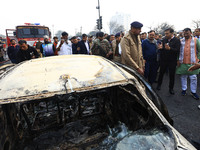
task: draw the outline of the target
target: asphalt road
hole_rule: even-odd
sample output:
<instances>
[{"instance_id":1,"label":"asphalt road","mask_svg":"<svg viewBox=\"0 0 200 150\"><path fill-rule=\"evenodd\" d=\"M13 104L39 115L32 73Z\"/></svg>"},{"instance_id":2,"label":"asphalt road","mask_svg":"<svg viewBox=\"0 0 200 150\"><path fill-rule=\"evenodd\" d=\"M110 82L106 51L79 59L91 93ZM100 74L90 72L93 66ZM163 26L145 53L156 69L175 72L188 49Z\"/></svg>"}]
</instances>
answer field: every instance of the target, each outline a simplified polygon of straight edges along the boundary
<instances>
[{"instance_id":1,"label":"asphalt road","mask_svg":"<svg viewBox=\"0 0 200 150\"><path fill-rule=\"evenodd\" d=\"M187 95L182 97L181 92L181 85L180 76L176 74L174 90L175 91L175 95L171 95L169 92L169 87L168 89L169 81L169 77L166 73L163 79L163 83L160 90L161 91L155 90L162 99L166 105L168 109L169 113L171 117L174 121L174 127L189 141L198 149L200 149L200 108L199 110L198 105L200 105L200 100L195 100L190 94L190 83L188 79L188 84ZM200 97L200 77L198 74L198 82L197 93ZM156 89L157 84L155 83L153 86L154 89ZM199 144L194 143L198 141Z\"/></svg>"}]
</instances>

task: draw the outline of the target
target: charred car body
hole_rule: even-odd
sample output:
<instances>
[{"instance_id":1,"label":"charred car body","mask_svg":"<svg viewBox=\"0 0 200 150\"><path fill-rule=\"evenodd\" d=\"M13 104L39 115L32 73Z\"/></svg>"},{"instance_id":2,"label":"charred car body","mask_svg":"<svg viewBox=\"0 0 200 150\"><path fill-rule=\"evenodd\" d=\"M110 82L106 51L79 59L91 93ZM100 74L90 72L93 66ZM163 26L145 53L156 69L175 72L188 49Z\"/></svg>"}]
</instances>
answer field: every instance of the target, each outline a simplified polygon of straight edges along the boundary
<instances>
[{"instance_id":1,"label":"charred car body","mask_svg":"<svg viewBox=\"0 0 200 150\"><path fill-rule=\"evenodd\" d=\"M30 60L17 65L9 69L0 75L0 135L0 149L6 150L15 149L75 149L92 149L96 150L101 149L160 149L196 149L169 124L173 122L168 114L166 107L158 96L151 88L147 82L135 71L127 67L120 64L116 64L106 59L96 56L89 56L77 55L75 56L59 56Z\"/></svg>"}]
</instances>

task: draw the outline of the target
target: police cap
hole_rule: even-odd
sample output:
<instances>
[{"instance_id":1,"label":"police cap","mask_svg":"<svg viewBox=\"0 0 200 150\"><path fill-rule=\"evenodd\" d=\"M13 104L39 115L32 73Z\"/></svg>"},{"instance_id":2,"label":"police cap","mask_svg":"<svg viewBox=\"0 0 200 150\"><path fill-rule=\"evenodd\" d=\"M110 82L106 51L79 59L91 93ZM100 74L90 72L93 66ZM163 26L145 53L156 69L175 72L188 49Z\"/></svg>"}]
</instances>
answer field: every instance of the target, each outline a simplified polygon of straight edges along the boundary
<instances>
[{"instance_id":1,"label":"police cap","mask_svg":"<svg viewBox=\"0 0 200 150\"><path fill-rule=\"evenodd\" d=\"M131 27L138 28L144 27L143 26L143 24L137 21L135 21L131 23Z\"/></svg>"},{"instance_id":2,"label":"police cap","mask_svg":"<svg viewBox=\"0 0 200 150\"><path fill-rule=\"evenodd\" d=\"M116 37L120 37L120 33L116 33L115 36Z\"/></svg>"}]
</instances>

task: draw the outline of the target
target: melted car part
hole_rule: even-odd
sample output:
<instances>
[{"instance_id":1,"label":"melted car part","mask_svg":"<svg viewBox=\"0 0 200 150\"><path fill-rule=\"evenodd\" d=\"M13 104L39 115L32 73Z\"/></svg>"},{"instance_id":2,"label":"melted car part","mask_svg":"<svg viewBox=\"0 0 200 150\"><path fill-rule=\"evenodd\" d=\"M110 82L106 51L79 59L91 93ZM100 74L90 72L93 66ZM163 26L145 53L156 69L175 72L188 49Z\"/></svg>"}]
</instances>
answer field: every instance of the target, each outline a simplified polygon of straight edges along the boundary
<instances>
[{"instance_id":1,"label":"melted car part","mask_svg":"<svg viewBox=\"0 0 200 150\"><path fill-rule=\"evenodd\" d=\"M172 135L170 130L168 130L169 128L165 126L153 128L151 129L141 129L137 131L133 132L128 129L123 123L119 123L116 127L111 129L112 131L109 136L102 141L97 148L94 148L94 150L99 150L103 149L110 150L139 150L137 149L144 150L150 149L167 150L165 149L170 150L175 149L175 143L173 135Z\"/></svg>"},{"instance_id":2,"label":"melted car part","mask_svg":"<svg viewBox=\"0 0 200 150\"><path fill-rule=\"evenodd\" d=\"M11 114L12 125L18 139L18 143L15 149L22 149L26 148L31 149L53 149L56 147L60 149L81 149L94 148L110 134L108 126L113 129L119 122L123 122L129 130L134 131L141 129L150 129L162 124L159 120L154 111L150 109L143 97L133 85L127 85L125 86L118 86L104 89L85 92L54 96L53 98L40 99L23 103L14 103L15 108L7 109L7 113L14 111L15 119ZM11 104L7 104L6 108Z\"/></svg>"}]
</instances>

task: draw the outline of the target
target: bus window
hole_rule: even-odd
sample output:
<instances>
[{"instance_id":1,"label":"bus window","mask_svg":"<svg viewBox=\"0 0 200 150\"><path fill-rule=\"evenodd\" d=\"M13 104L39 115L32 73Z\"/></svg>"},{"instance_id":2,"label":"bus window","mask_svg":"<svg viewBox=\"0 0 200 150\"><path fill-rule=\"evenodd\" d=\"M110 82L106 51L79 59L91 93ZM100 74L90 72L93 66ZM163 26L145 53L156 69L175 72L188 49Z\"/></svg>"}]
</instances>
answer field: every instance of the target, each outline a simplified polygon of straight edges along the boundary
<instances>
[{"instance_id":1,"label":"bus window","mask_svg":"<svg viewBox=\"0 0 200 150\"><path fill-rule=\"evenodd\" d=\"M44 35L46 33L44 31L46 30L42 29L38 29L38 34L40 35Z\"/></svg>"},{"instance_id":2,"label":"bus window","mask_svg":"<svg viewBox=\"0 0 200 150\"><path fill-rule=\"evenodd\" d=\"M28 35L32 34L31 33L30 28L24 28L23 30L23 34Z\"/></svg>"},{"instance_id":3,"label":"bus window","mask_svg":"<svg viewBox=\"0 0 200 150\"><path fill-rule=\"evenodd\" d=\"M35 34L35 37L40 38L44 36L45 35L49 36L49 33L47 28L38 28L40 29L35 29L37 30L37 34Z\"/></svg>"},{"instance_id":4,"label":"bus window","mask_svg":"<svg viewBox=\"0 0 200 150\"><path fill-rule=\"evenodd\" d=\"M49 32L48 28L44 28L40 27L39 28L35 27L18 27L17 30L17 38L43 38L44 34L45 35L49 36Z\"/></svg>"},{"instance_id":5,"label":"bus window","mask_svg":"<svg viewBox=\"0 0 200 150\"><path fill-rule=\"evenodd\" d=\"M23 29L18 29L17 32L17 38L27 38L31 37L31 32L30 28L21 28Z\"/></svg>"}]
</instances>

